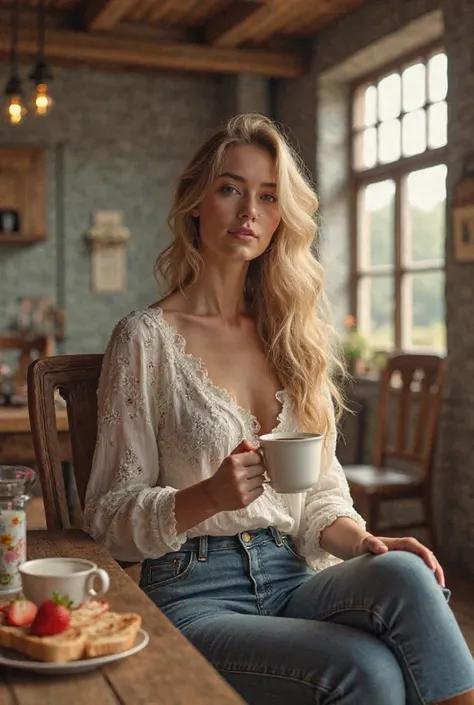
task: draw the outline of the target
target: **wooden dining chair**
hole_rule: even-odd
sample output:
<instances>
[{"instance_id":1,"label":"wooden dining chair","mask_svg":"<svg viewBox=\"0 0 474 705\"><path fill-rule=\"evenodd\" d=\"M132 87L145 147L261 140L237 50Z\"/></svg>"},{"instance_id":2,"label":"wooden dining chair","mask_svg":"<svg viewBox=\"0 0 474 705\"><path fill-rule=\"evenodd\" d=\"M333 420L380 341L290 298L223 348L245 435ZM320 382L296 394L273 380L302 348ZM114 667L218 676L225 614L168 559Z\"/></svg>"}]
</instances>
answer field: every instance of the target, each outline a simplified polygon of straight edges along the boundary
<instances>
[{"instance_id":1,"label":"wooden dining chair","mask_svg":"<svg viewBox=\"0 0 474 705\"><path fill-rule=\"evenodd\" d=\"M424 516L423 521L386 528L406 529L426 525L431 543L435 546L435 536L432 503L432 468L437 437L439 415L445 376L445 363L443 358L433 355L399 354L391 358L381 376L377 420L377 430L372 465L345 466L344 470L354 499L367 523L367 530L373 533L377 531L380 505L383 501L419 498L422 502Z\"/></svg>"},{"instance_id":2,"label":"wooden dining chair","mask_svg":"<svg viewBox=\"0 0 474 705\"><path fill-rule=\"evenodd\" d=\"M69 513L66 489L60 459L56 428L54 394L56 389L66 402L74 472L81 513L84 509L86 490L90 475L97 436L97 393L103 358L103 354L79 354L53 357L34 361L28 369L28 397L30 421L44 503L47 529L71 529L71 517ZM135 582L139 582L141 564L117 561Z\"/></svg>"},{"instance_id":3,"label":"wooden dining chair","mask_svg":"<svg viewBox=\"0 0 474 705\"><path fill-rule=\"evenodd\" d=\"M86 491L91 469L97 434L97 392L103 355L99 354L82 354L51 357L34 361L28 369L28 398L30 422L42 490L47 525L48 529L71 529L71 518L69 514L67 497L60 457L57 432L54 395L56 389L66 402L74 473L80 506L83 512Z\"/></svg>"}]
</instances>

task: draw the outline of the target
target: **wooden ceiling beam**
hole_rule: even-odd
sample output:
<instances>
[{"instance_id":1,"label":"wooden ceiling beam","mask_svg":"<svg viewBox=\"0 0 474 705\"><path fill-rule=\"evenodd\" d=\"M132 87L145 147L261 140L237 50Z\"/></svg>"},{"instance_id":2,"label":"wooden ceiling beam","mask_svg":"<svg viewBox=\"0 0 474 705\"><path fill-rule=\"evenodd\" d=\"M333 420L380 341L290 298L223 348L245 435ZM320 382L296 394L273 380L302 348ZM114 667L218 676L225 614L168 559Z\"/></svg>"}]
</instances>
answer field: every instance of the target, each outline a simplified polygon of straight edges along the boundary
<instances>
[{"instance_id":1,"label":"wooden ceiling beam","mask_svg":"<svg viewBox=\"0 0 474 705\"><path fill-rule=\"evenodd\" d=\"M248 19L257 16L262 6L260 3L242 2L234 5L222 12L207 24L205 32L205 36L207 41L213 44L224 46L226 45L231 46L234 39L238 44L239 36L239 29Z\"/></svg>"},{"instance_id":2,"label":"wooden ceiling beam","mask_svg":"<svg viewBox=\"0 0 474 705\"><path fill-rule=\"evenodd\" d=\"M308 17L307 22L302 23L299 29L304 31L306 35L314 34L318 31L324 28L340 17L356 10L364 4L368 0L351 0L350 4L345 0L325 0L325 2L321 2L319 7L314 8Z\"/></svg>"},{"instance_id":3,"label":"wooden ceiling beam","mask_svg":"<svg viewBox=\"0 0 474 705\"><path fill-rule=\"evenodd\" d=\"M260 50L232 49L187 43L156 43L148 41L138 41L115 36L56 29L52 29L47 32L46 41L46 53L51 62L60 62L107 66L114 68L126 67L150 71L163 69L199 73L207 73L234 74L247 73L266 76L292 78L301 76L305 69L302 57L295 53L273 52ZM21 28L18 46L20 54L30 57L34 56L37 49L37 38L35 29ZM0 54L9 52L11 38L8 29L0 27Z\"/></svg>"},{"instance_id":4,"label":"wooden ceiling beam","mask_svg":"<svg viewBox=\"0 0 474 705\"><path fill-rule=\"evenodd\" d=\"M307 12L309 8L309 0L292 0L292 2L280 7L279 12L275 12L264 24L252 32L252 36L249 39L254 43L262 43L269 39L272 35L277 34L286 26L297 18L304 24Z\"/></svg>"},{"instance_id":5,"label":"wooden ceiling beam","mask_svg":"<svg viewBox=\"0 0 474 705\"><path fill-rule=\"evenodd\" d=\"M215 15L228 6L228 0L199 0L198 4L188 14L186 19L191 21L195 26L202 25L211 17Z\"/></svg>"},{"instance_id":6,"label":"wooden ceiling beam","mask_svg":"<svg viewBox=\"0 0 474 705\"><path fill-rule=\"evenodd\" d=\"M155 0L155 4L149 12L147 16L147 21L153 22L157 22L166 17L167 13L176 5L176 0Z\"/></svg>"},{"instance_id":7,"label":"wooden ceiling beam","mask_svg":"<svg viewBox=\"0 0 474 705\"><path fill-rule=\"evenodd\" d=\"M109 30L121 20L125 17L135 4L137 0L95 0L95 2L90 3L83 14L84 26L91 31L104 31Z\"/></svg>"},{"instance_id":8,"label":"wooden ceiling beam","mask_svg":"<svg viewBox=\"0 0 474 705\"><path fill-rule=\"evenodd\" d=\"M129 14L130 21L144 21L148 13L153 7L156 3L156 0L135 0L134 5Z\"/></svg>"},{"instance_id":9,"label":"wooden ceiling beam","mask_svg":"<svg viewBox=\"0 0 474 705\"><path fill-rule=\"evenodd\" d=\"M236 47L245 42L250 41L269 24L275 23L276 19L290 11L295 0L291 3L287 0L273 0L264 4L260 3L243 3L235 6L235 10L231 12L232 8L218 16L208 24L207 35L214 45L222 47Z\"/></svg>"},{"instance_id":10,"label":"wooden ceiling beam","mask_svg":"<svg viewBox=\"0 0 474 705\"><path fill-rule=\"evenodd\" d=\"M166 20L171 23L187 22L188 18L192 12L203 0L180 0L178 4L175 0L173 2L166 14ZM154 16L152 13L151 20L153 21Z\"/></svg>"}]
</instances>

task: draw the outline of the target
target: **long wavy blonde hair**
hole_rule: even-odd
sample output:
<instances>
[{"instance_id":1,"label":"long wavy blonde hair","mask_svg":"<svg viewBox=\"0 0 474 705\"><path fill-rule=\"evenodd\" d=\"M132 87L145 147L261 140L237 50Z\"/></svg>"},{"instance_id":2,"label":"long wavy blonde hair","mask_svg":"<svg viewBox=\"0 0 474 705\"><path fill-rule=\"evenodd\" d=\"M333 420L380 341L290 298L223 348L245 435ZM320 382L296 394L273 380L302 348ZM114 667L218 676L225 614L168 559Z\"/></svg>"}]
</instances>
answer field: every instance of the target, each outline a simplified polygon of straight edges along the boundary
<instances>
[{"instance_id":1,"label":"long wavy blonde hair","mask_svg":"<svg viewBox=\"0 0 474 705\"><path fill-rule=\"evenodd\" d=\"M168 222L174 237L173 243L157 258L155 273L164 277L172 293L178 290L184 291L199 278L203 263L199 251L199 221L190 215L212 186L222 168L227 151L236 145L255 145L266 149L275 161L277 173L277 192L281 216L281 222L267 250L249 264L246 286L246 297L249 315L254 317L273 372L289 393L301 428L312 432L327 433L331 412L327 397L328 391L333 399L337 419L343 406L341 394L335 381L336 371L343 372L334 343L336 339L329 318L322 267L314 255L317 231L316 215L318 199L302 164L277 127L270 119L258 114L244 114L233 118L202 145L184 170L177 182Z\"/></svg>"}]
</instances>

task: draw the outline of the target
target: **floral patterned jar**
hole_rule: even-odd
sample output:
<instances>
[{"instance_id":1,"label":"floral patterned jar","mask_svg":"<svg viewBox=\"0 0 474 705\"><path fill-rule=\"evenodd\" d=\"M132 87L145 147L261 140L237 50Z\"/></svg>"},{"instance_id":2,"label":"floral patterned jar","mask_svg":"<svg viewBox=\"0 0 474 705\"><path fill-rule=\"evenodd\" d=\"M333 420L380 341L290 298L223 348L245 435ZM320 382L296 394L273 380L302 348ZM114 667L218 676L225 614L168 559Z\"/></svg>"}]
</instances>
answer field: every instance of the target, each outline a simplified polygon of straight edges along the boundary
<instances>
[{"instance_id":1,"label":"floral patterned jar","mask_svg":"<svg viewBox=\"0 0 474 705\"><path fill-rule=\"evenodd\" d=\"M35 473L28 468L15 466L0 466L0 598L5 595L20 591L21 587L21 581L18 567L26 560L26 505L29 498L28 492L34 481Z\"/></svg>"}]
</instances>

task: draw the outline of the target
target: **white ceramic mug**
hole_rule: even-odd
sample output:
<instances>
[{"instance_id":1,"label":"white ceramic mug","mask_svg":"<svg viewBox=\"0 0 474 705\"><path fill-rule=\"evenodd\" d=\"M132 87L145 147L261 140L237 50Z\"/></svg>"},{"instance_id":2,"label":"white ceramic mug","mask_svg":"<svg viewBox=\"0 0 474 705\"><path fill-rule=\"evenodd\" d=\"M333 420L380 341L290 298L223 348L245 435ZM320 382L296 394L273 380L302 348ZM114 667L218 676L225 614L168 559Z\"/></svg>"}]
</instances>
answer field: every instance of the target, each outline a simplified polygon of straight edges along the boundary
<instances>
[{"instance_id":1,"label":"white ceramic mug","mask_svg":"<svg viewBox=\"0 0 474 705\"><path fill-rule=\"evenodd\" d=\"M28 561L22 564L20 568L22 591L25 597L38 605L52 597L54 592L62 596L67 596L74 608L92 598L103 596L107 592L110 583L108 573L89 560L75 558L59 557L57 558L45 558ZM98 591L93 587L96 580L99 584Z\"/></svg>"},{"instance_id":2,"label":"white ceramic mug","mask_svg":"<svg viewBox=\"0 0 474 705\"><path fill-rule=\"evenodd\" d=\"M259 438L264 465L271 485L276 492L283 493L294 493L305 492L315 485L319 478L321 467L321 461L323 442L323 435L311 433L298 433L282 432L263 435Z\"/></svg>"}]
</instances>

